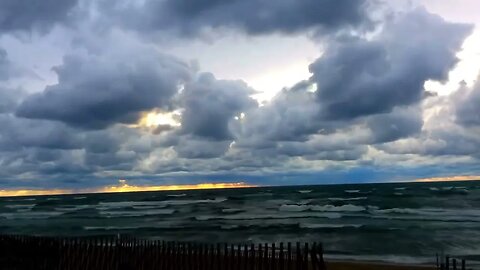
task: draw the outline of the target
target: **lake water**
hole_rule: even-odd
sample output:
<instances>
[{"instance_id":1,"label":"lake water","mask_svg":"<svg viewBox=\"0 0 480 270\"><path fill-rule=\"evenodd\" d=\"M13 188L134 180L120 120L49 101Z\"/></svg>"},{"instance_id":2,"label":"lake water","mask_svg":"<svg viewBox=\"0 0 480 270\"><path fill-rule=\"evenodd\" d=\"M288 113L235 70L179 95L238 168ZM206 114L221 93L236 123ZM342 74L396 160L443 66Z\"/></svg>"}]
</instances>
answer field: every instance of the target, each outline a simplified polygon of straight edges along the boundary
<instances>
[{"instance_id":1,"label":"lake water","mask_svg":"<svg viewBox=\"0 0 480 270\"><path fill-rule=\"evenodd\" d=\"M437 251L458 256L465 256L472 263L480 256L480 182L471 181L466 182L373 184L349 185L276 187L241 189L127 193L0 198L0 233L60 236L82 236L127 234L145 238L182 241L245 243L313 241L323 242L328 258L371 260L410 263L422 263L434 261Z\"/></svg>"}]
</instances>

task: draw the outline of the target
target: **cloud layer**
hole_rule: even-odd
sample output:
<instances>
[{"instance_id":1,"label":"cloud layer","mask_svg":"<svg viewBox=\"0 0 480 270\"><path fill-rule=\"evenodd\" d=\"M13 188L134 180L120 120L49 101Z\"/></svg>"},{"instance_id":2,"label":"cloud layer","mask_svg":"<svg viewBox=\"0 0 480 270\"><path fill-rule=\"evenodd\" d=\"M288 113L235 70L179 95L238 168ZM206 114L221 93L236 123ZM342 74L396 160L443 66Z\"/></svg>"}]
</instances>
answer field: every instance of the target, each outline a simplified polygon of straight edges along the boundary
<instances>
[{"instance_id":1,"label":"cloud layer","mask_svg":"<svg viewBox=\"0 0 480 270\"><path fill-rule=\"evenodd\" d=\"M435 96L424 89L425 81L448 81L448 73L458 63L457 53L474 26L450 22L421 8L383 13L376 1L285 0L269 2L253 0L241 1L123 1L66 1L48 0L33 5L29 1L5 1L0 4L0 36L16 39L19 32L33 34L34 38L18 41L26 43L53 42L65 38L70 47L63 49L60 62L50 66L53 79L46 79L41 89L33 89L23 81L33 80L17 70L8 53L16 48L0 44L0 185L7 187L36 186L78 188L105 185L127 177L136 183L171 183L190 181L244 179L271 184L279 183L320 182L314 175L336 175L362 169L380 175L379 171L392 169L398 164L422 174L428 168L460 164L470 173L476 171L480 152L480 141L477 136L480 128L480 85L460 85L458 90L448 96ZM169 45L196 40L207 34L219 35L231 32L246 37L278 35L307 35L322 48L321 56L309 63L310 77L280 91L268 102L261 104L252 97L262 89L254 89L241 78L234 80L223 79L178 56L169 55L161 49L166 38ZM375 12L383 15L373 20Z\"/></svg>"}]
</instances>

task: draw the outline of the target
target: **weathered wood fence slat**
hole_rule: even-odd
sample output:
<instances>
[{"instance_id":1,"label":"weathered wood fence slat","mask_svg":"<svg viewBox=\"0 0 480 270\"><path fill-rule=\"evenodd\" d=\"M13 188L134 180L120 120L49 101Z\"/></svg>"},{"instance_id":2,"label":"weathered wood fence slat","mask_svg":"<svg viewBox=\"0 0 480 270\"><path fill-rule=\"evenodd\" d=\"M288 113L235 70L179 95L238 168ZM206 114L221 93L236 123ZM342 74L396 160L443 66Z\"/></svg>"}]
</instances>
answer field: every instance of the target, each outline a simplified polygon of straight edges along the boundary
<instances>
[{"instance_id":1,"label":"weathered wood fence slat","mask_svg":"<svg viewBox=\"0 0 480 270\"><path fill-rule=\"evenodd\" d=\"M325 270L322 245L318 243L296 243L296 251L292 247L292 243L287 243L286 251L283 243L272 243L258 244L258 248L253 244L212 244L169 242L154 240L137 239L132 237L115 237L66 238L11 235L0 235L0 263L1 269L12 269L79 270L87 269L118 270L178 270L277 270Z\"/></svg>"}]
</instances>

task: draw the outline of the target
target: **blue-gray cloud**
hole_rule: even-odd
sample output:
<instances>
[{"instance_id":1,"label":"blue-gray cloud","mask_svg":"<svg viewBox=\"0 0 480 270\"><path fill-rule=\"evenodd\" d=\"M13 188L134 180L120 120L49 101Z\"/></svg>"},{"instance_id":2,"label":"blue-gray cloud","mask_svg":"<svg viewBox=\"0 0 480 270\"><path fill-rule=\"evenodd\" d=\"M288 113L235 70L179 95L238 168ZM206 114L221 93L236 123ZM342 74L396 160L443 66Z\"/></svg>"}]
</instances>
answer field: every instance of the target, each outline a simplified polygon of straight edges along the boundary
<instances>
[{"instance_id":1,"label":"blue-gray cloud","mask_svg":"<svg viewBox=\"0 0 480 270\"><path fill-rule=\"evenodd\" d=\"M458 61L456 53L460 48L464 40L472 30L472 26L468 25L447 22L440 17L420 8L411 12L399 16L386 23L381 33L372 39L365 39L349 38L332 43L320 58L311 65L310 69L313 74L312 80L318 87L317 95L319 104L322 108L322 116L328 119L347 119L362 116L390 112L397 106L402 106L414 104L420 101L424 95L424 83L428 80L436 80L443 81L448 79L448 73Z\"/></svg>"},{"instance_id":2,"label":"blue-gray cloud","mask_svg":"<svg viewBox=\"0 0 480 270\"><path fill-rule=\"evenodd\" d=\"M480 127L480 75L477 80L475 85L470 89L465 89L465 87L460 91L466 92L456 104L456 121L462 125L473 127L475 126Z\"/></svg>"},{"instance_id":3,"label":"blue-gray cloud","mask_svg":"<svg viewBox=\"0 0 480 270\"><path fill-rule=\"evenodd\" d=\"M370 26L371 22L368 16L368 0L290 0L272 1L250 0L243 1L237 0L201 0L197 1L183 0L169 0L163 1L147 0L142 4L118 5L116 9L106 11L137 30L146 32L161 30L174 31L185 36L197 35L210 29L222 30L227 29L236 29L252 35L268 34L278 32L287 33L306 32L312 30L330 32L349 27L357 27L361 25Z\"/></svg>"},{"instance_id":4,"label":"blue-gray cloud","mask_svg":"<svg viewBox=\"0 0 480 270\"><path fill-rule=\"evenodd\" d=\"M36 30L44 32L51 28L55 23L65 21L68 17L71 10L77 4L77 0L43 0L39 1L23 0L2 0L0 3L0 34L3 33L17 31L27 31Z\"/></svg>"},{"instance_id":5,"label":"blue-gray cloud","mask_svg":"<svg viewBox=\"0 0 480 270\"><path fill-rule=\"evenodd\" d=\"M173 57L163 55L152 52L152 54L141 54L133 55L129 58L103 57L95 55L84 56L78 55L65 56L63 65L54 69L58 76L58 84L46 87L44 91L30 96L20 105L16 112L18 116L33 119L43 119L60 121L69 125L89 129L101 129L116 123L135 123L139 118L141 112L157 108L168 108L171 104L171 98L177 93L180 86L189 79L191 71L187 65Z\"/></svg>"},{"instance_id":6,"label":"blue-gray cloud","mask_svg":"<svg viewBox=\"0 0 480 270\"><path fill-rule=\"evenodd\" d=\"M216 80L214 76L208 72L200 75L196 81L187 84L180 97L181 101L181 105L184 109L182 116L182 132L213 140L228 140L233 137L229 129L229 123L235 117L239 117L242 112L258 106L257 102L249 96L256 92L247 86L247 84L241 81Z\"/></svg>"}]
</instances>

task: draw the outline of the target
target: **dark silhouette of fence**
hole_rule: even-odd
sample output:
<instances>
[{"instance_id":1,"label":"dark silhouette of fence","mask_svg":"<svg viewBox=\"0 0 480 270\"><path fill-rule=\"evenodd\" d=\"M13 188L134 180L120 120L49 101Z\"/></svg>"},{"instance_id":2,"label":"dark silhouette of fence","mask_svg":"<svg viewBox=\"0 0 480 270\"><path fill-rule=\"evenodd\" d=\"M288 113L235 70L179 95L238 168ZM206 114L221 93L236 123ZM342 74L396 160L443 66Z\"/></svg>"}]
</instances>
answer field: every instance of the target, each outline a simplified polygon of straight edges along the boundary
<instances>
[{"instance_id":1,"label":"dark silhouette of fence","mask_svg":"<svg viewBox=\"0 0 480 270\"><path fill-rule=\"evenodd\" d=\"M322 245L317 243L310 244L290 243L246 245L185 243L156 241L123 237L113 238L102 237L86 238L64 238L42 237L7 235L0 235L0 269L19 269L78 270L82 269L129 270L137 269L142 270L152 269L159 270L272 270L325 270Z\"/></svg>"},{"instance_id":2,"label":"dark silhouette of fence","mask_svg":"<svg viewBox=\"0 0 480 270\"><path fill-rule=\"evenodd\" d=\"M436 268L438 270L466 270L466 260L464 259L457 258L451 257L447 255L440 255L440 257L437 253Z\"/></svg>"}]
</instances>

